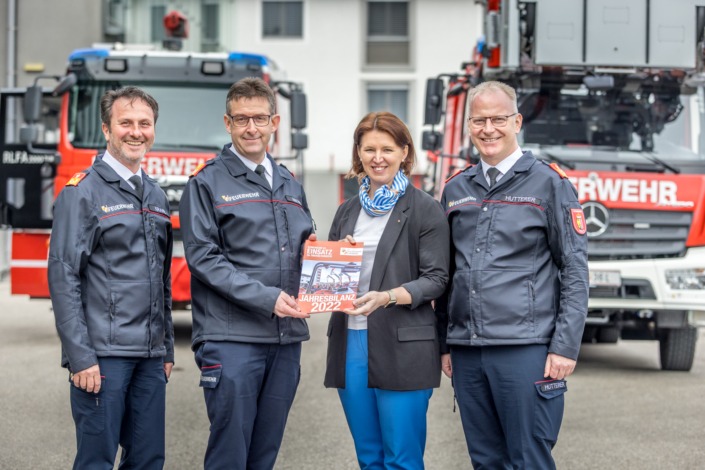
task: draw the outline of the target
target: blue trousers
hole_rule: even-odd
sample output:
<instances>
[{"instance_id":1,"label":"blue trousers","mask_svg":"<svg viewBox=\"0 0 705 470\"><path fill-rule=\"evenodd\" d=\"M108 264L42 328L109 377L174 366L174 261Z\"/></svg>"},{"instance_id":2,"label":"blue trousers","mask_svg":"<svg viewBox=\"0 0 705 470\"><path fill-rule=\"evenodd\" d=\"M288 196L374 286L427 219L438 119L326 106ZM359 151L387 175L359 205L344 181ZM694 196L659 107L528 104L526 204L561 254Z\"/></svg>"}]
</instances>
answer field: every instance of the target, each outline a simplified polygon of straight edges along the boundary
<instances>
[{"instance_id":1,"label":"blue trousers","mask_svg":"<svg viewBox=\"0 0 705 470\"><path fill-rule=\"evenodd\" d=\"M426 439L426 415L432 389L409 391L392 391L373 388L368 388L368 359L367 330L348 330L346 358L346 387L338 390L349 428L353 437L358 461L361 469L397 469L412 470L424 468L423 458Z\"/></svg>"},{"instance_id":2,"label":"blue trousers","mask_svg":"<svg viewBox=\"0 0 705 470\"><path fill-rule=\"evenodd\" d=\"M555 469L551 451L557 440L564 410L564 394L567 389L565 381L544 380L543 374L548 350L547 345L460 347L451 346L451 356L453 371L453 383L469 452L474 469Z\"/></svg>"},{"instance_id":3,"label":"blue trousers","mask_svg":"<svg viewBox=\"0 0 705 470\"><path fill-rule=\"evenodd\" d=\"M166 380L162 358L110 358L98 358L102 379L100 392L96 394L84 391L70 383L70 395L72 414L76 427L77 453L73 468L83 470L113 469L119 445L123 448L119 469L163 469L165 457L165 392Z\"/></svg>"},{"instance_id":4,"label":"blue trousers","mask_svg":"<svg viewBox=\"0 0 705 470\"><path fill-rule=\"evenodd\" d=\"M224 469L273 469L282 440L287 419L300 379L301 343L287 345L226 342L204 342L196 352L196 362L201 370L200 385L203 389L210 425L210 434L204 464L205 470Z\"/></svg>"}]
</instances>

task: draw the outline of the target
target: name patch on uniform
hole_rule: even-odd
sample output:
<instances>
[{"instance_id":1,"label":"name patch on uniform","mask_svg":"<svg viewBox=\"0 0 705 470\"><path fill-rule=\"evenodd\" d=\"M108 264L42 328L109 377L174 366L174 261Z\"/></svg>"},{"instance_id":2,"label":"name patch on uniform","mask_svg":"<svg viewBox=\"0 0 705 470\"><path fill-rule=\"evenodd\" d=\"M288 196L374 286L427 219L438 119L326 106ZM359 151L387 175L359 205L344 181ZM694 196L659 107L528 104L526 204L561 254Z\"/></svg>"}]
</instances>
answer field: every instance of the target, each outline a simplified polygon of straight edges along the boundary
<instances>
[{"instance_id":1,"label":"name patch on uniform","mask_svg":"<svg viewBox=\"0 0 705 470\"><path fill-rule=\"evenodd\" d=\"M166 210L158 206L150 204L151 205L148 205L149 210L155 212L168 216L169 216L169 212Z\"/></svg>"},{"instance_id":2,"label":"name patch on uniform","mask_svg":"<svg viewBox=\"0 0 705 470\"><path fill-rule=\"evenodd\" d=\"M508 202L519 203L529 203L537 205L541 205L541 199L531 196L519 196L505 195L504 200Z\"/></svg>"},{"instance_id":3,"label":"name patch on uniform","mask_svg":"<svg viewBox=\"0 0 705 470\"><path fill-rule=\"evenodd\" d=\"M540 391L545 392L553 391L558 390L562 390L567 388L567 383L563 380L556 380L549 382L543 383L539 385Z\"/></svg>"},{"instance_id":4,"label":"name patch on uniform","mask_svg":"<svg viewBox=\"0 0 705 470\"><path fill-rule=\"evenodd\" d=\"M134 204L130 203L131 204L118 204L110 206L106 205L101 205L101 209L106 213L109 213L122 210L135 209Z\"/></svg>"},{"instance_id":5,"label":"name patch on uniform","mask_svg":"<svg viewBox=\"0 0 705 470\"><path fill-rule=\"evenodd\" d=\"M255 198L260 197L260 193L258 192L254 192L250 193L247 193L235 195L221 195L221 198L226 202L233 202L242 199Z\"/></svg>"},{"instance_id":6,"label":"name patch on uniform","mask_svg":"<svg viewBox=\"0 0 705 470\"><path fill-rule=\"evenodd\" d=\"M451 208L455 206L466 202L472 201L476 201L478 200L474 197L472 196L468 196L466 197L458 200L450 201L446 204L448 204L448 208Z\"/></svg>"},{"instance_id":7,"label":"name patch on uniform","mask_svg":"<svg viewBox=\"0 0 705 470\"><path fill-rule=\"evenodd\" d=\"M217 377L209 376L203 376L203 374L200 378L200 381L203 382L214 383L218 381L218 379Z\"/></svg>"},{"instance_id":8,"label":"name patch on uniform","mask_svg":"<svg viewBox=\"0 0 705 470\"><path fill-rule=\"evenodd\" d=\"M585 235L587 228L585 218L582 208L571 208L570 210L573 228L579 235Z\"/></svg>"}]
</instances>

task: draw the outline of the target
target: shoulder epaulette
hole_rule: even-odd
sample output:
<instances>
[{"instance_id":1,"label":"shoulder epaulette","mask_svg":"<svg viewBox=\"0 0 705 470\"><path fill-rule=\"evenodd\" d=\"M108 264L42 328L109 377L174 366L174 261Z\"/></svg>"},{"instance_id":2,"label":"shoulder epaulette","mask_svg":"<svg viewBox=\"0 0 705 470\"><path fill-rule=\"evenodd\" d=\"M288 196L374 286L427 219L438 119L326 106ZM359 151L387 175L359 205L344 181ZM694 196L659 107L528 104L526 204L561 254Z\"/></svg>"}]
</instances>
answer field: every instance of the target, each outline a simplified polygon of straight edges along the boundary
<instances>
[{"instance_id":1,"label":"shoulder epaulette","mask_svg":"<svg viewBox=\"0 0 705 470\"><path fill-rule=\"evenodd\" d=\"M190 175L190 177L196 176L200 171L213 161L212 159L210 160L204 161L198 164L198 165L193 171Z\"/></svg>"},{"instance_id":2,"label":"shoulder epaulette","mask_svg":"<svg viewBox=\"0 0 705 470\"><path fill-rule=\"evenodd\" d=\"M568 178L567 174L560 167L557 163L554 162L547 165L561 176L561 178Z\"/></svg>"},{"instance_id":3,"label":"shoulder epaulette","mask_svg":"<svg viewBox=\"0 0 705 470\"><path fill-rule=\"evenodd\" d=\"M289 173L293 176L295 177L295 176L292 171L287 168L284 164L280 163L279 162L279 166L286 170Z\"/></svg>"},{"instance_id":4,"label":"shoulder epaulette","mask_svg":"<svg viewBox=\"0 0 705 470\"><path fill-rule=\"evenodd\" d=\"M474 165L469 165L464 168L458 170L450 176L445 180L446 183L469 168L473 166Z\"/></svg>"},{"instance_id":5,"label":"shoulder epaulette","mask_svg":"<svg viewBox=\"0 0 705 470\"><path fill-rule=\"evenodd\" d=\"M66 186L77 186L81 181L83 179L87 176L87 173L83 172L77 172L72 176L66 184Z\"/></svg>"}]
</instances>

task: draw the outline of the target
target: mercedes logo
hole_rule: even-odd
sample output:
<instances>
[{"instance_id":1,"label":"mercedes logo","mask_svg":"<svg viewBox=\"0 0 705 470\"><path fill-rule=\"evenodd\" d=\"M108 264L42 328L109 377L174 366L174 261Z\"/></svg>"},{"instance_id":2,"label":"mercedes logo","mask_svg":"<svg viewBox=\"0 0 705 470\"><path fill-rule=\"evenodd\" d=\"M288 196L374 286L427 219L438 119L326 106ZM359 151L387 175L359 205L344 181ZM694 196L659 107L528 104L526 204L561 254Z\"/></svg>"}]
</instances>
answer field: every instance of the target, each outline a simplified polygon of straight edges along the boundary
<instances>
[{"instance_id":1,"label":"mercedes logo","mask_svg":"<svg viewBox=\"0 0 705 470\"><path fill-rule=\"evenodd\" d=\"M585 215L587 228L587 237L596 237L602 235L607 229L609 225L609 212L606 207L599 203L590 201L582 204L583 211Z\"/></svg>"}]
</instances>

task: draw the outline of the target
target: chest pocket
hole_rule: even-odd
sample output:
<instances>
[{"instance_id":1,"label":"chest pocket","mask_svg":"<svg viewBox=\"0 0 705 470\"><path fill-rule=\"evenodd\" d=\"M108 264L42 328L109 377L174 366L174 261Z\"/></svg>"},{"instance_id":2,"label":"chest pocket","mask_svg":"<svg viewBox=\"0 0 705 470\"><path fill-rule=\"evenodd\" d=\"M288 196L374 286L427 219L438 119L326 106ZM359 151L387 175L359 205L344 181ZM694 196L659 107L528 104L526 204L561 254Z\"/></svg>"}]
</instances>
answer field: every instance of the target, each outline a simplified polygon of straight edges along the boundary
<instances>
[{"instance_id":1,"label":"chest pocket","mask_svg":"<svg viewBox=\"0 0 705 470\"><path fill-rule=\"evenodd\" d=\"M172 231L172 225L170 217L167 210L157 205L149 204L145 211L146 229L146 236L152 239L152 245L149 249L151 261L156 269L163 273L165 258L168 241Z\"/></svg>"},{"instance_id":2,"label":"chest pocket","mask_svg":"<svg viewBox=\"0 0 705 470\"><path fill-rule=\"evenodd\" d=\"M538 243L546 243L547 233L546 209L542 201L536 198L522 198L503 195L486 203L491 215L487 241L492 266L498 269L530 269L534 262L534 253ZM517 253L523 253L527 256L517 256Z\"/></svg>"},{"instance_id":3,"label":"chest pocket","mask_svg":"<svg viewBox=\"0 0 705 470\"><path fill-rule=\"evenodd\" d=\"M141 210L133 203L108 203L100 206L98 215L100 230L100 237L98 241L113 277L117 279L133 279L136 270L144 271L146 264L143 259L146 248L144 233L142 227L144 222Z\"/></svg>"}]
</instances>

